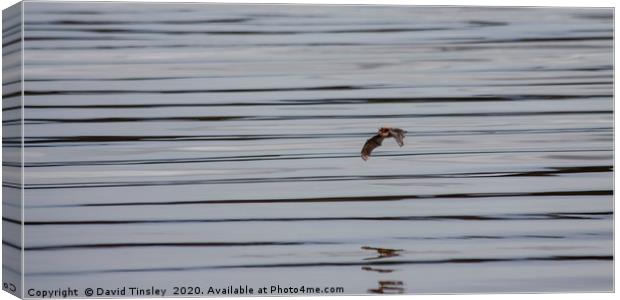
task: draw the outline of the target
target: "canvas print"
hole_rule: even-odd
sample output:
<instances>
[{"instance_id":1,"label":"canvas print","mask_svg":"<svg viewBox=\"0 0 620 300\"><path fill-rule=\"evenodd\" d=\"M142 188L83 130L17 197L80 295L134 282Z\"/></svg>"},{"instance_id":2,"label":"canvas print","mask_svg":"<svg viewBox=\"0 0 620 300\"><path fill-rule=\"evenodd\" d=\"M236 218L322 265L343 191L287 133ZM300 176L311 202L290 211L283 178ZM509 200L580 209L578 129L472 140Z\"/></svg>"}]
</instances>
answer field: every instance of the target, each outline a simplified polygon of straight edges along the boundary
<instances>
[{"instance_id":1,"label":"canvas print","mask_svg":"<svg viewBox=\"0 0 620 300\"><path fill-rule=\"evenodd\" d=\"M25 1L3 11L3 289L24 298L96 297L215 297L230 296L549 292L611 292L613 281L613 8L338 5L271 5L243 4Z\"/></svg>"}]
</instances>

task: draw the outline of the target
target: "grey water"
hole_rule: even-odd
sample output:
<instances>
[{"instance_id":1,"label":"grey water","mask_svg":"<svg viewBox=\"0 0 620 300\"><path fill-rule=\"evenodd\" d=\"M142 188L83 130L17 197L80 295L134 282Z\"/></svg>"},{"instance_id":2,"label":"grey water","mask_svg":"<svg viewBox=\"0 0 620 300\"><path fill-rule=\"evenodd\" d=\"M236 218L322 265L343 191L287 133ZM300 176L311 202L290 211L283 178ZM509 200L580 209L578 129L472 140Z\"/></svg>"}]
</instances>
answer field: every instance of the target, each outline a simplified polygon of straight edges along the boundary
<instances>
[{"instance_id":1,"label":"grey water","mask_svg":"<svg viewBox=\"0 0 620 300\"><path fill-rule=\"evenodd\" d=\"M613 283L613 9L374 6L255 5L27 2L24 7L24 269L26 289L152 287L171 289L175 286L221 287L233 286L342 287L344 294L389 293L450 293L612 291ZM389 139L364 163L359 153L364 142L385 124L408 130L404 148ZM16 101L3 101L3 129L21 128L19 96ZM4 234L3 251L19 251L19 237ZM18 189L17 179L4 176L4 189ZM5 147L20 147L21 140L4 136ZM20 224L21 220L4 217L4 227ZM5 175L21 166L4 162ZM6 198L3 210L18 209Z\"/></svg>"}]
</instances>

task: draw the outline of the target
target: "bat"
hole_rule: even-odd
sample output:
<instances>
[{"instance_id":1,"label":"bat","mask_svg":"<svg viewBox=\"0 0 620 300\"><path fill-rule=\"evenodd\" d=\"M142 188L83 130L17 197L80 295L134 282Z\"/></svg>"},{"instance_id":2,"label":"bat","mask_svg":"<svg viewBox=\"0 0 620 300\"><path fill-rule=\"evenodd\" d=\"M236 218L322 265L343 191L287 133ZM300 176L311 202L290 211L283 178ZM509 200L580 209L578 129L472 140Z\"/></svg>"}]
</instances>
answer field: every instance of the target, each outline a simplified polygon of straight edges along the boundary
<instances>
[{"instance_id":1,"label":"bat","mask_svg":"<svg viewBox=\"0 0 620 300\"><path fill-rule=\"evenodd\" d=\"M367 161L370 157L372 151L376 148L382 145L383 140L386 138L394 138L399 146L402 147L404 144L404 140L406 131L399 128L383 127L379 129L377 134L366 141L361 151L361 156L364 161Z\"/></svg>"}]
</instances>

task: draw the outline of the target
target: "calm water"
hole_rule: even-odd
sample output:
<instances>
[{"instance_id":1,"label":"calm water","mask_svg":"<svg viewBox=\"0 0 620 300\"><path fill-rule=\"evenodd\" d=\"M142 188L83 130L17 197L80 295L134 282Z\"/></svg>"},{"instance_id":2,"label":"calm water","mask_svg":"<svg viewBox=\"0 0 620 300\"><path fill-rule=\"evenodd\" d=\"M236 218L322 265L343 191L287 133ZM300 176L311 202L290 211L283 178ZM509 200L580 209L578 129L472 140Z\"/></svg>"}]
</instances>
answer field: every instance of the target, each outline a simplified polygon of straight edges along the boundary
<instances>
[{"instance_id":1,"label":"calm water","mask_svg":"<svg viewBox=\"0 0 620 300\"><path fill-rule=\"evenodd\" d=\"M200 286L326 286L343 287L345 293L403 293L605 291L613 289L613 104L612 9L313 6L279 6L26 3L25 10L25 288L147 287ZM403 149L390 139L365 163L358 154L364 142L385 124L409 130ZM5 81L4 122L6 147L19 146L19 141L6 133L19 126L19 98L5 94L20 84ZM5 162L5 190L16 186L15 164ZM14 251L20 236L4 234L4 251ZM18 212L18 201L5 199L4 211ZM4 227L15 227L19 219L4 218ZM374 247L401 250L378 252Z\"/></svg>"}]
</instances>

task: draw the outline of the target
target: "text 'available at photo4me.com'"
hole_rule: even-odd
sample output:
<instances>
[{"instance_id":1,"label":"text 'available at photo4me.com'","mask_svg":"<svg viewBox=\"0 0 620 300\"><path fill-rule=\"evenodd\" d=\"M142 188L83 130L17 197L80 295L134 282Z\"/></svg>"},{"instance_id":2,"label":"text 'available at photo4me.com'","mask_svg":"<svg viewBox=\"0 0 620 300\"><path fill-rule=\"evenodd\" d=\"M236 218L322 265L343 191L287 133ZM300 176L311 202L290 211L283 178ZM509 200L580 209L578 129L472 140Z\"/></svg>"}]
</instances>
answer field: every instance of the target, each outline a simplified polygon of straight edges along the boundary
<instances>
[{"instance_id":1,"label":"text 'available at photo4me.com'","mask_svg":"<svg viewBox=\"0 0 620 300\"><path fill-rule=\"evenodd\" d=\"M303 285L295 286L283 286L276 284L268 286L259 286L255 287L247 285L209 286L184 286L162 287L149 286L147 287L125 286L113 288L90 287L82 289L68 287L64 288L50 289L39 289L31 288L26 291L27 297L40 298L57 298L80 297L122 297L141 296L146 297L187 296L250 295L302 295L306 294L310 295L325 294L344 294L344 288L339 286L334 286L320 287Z\"/></svg>"}]
</instances>

